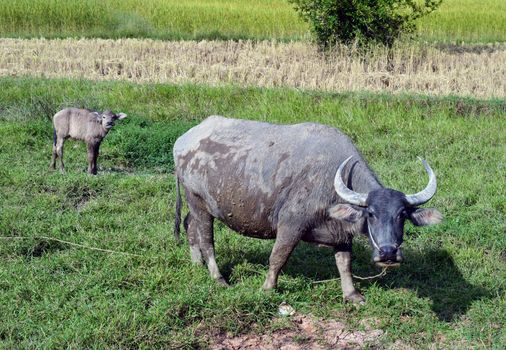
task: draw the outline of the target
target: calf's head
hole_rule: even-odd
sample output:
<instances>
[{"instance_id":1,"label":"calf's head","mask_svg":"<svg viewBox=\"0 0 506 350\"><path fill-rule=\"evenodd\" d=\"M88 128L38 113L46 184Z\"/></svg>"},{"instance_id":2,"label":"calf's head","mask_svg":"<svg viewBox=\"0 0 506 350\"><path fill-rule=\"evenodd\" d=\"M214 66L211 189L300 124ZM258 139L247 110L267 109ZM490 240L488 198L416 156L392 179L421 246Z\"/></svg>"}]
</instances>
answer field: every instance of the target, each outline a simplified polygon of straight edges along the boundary
<instances>
[{"instance_id":1,"label":"calf's head","mask_svg":"<svg viewBox=\"0 0 506 350\"><path fill-rule=\"evenodd\" d=\"M127 117L128 116L124 113L114 114L114 113L108 110L107 110L100 114L100 115L102 127L107 130L111 129L114 125L116 120L121 120Z\"/></svg>"},{"instance_id":2,"label":"calf's head","mask_svg":"<svg viewBox=\"0 0 506 350\"><path fill-rule=\"evenodd\" d=\"M339 167L335 177L334 186L338 195L348 203L339 204L329 209L330 216L336 219L356 223L362 220L365 232L368 236L373 249L372 259L377 265L384 266L397 265L404 259L400 247L403 241L404 225L405 221L409 220L414 224L418 226L432 225L441 222L442 216L440 212L432 208L416 208L427 202L434 196L437 186L435 174L425 160L422 161L429 176L429 182L426 188L420 192L412 195L408 195L392 189L383 188L372 191L366 194L356 192L347 188L342 179L342 170L352 157L348 157Z\"/></svg>"}]
</instances>

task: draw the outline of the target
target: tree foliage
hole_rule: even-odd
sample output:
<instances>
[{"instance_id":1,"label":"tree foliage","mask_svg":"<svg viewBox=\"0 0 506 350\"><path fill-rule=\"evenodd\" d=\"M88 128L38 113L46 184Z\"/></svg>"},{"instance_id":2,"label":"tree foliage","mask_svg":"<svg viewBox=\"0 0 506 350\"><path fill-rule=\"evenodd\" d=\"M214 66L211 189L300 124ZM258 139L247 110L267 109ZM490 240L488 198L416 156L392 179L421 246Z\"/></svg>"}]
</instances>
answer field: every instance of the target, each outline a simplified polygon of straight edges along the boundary
<instances>
[{"instance_id":1,"label":"tree foliage","mask_svg":"<svg viewBox=\"0 0 506 350\"><path fill-rule=\"evenodd\" d=\"M316 37L318 45L323 48L339 43L349 44L355 42L362 44L374 42L391 47L396 39L404 35L409 35L415 32L417 19L437 9L443 0L289 0L295 7L304 20L310 23L312 30Z\"/></svg>"}]
</instances>

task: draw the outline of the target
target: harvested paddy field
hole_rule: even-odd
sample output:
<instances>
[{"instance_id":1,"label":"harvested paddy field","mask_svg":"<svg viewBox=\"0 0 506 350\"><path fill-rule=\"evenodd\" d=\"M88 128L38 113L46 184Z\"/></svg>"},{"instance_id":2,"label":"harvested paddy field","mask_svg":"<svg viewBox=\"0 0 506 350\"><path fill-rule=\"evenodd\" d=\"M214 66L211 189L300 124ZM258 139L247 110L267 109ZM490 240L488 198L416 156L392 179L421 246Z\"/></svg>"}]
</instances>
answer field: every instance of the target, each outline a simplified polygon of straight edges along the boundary
<instances>
[{"instance_id":1,"label":"harvested paddy field","mask_svg":"<svg viewBox=\"0 0 506 350\"><path fill-rule=\"evenodd\" d=\"M348 91L363 91L401 93L420 93L430 95L448 95L471 96L481 98L506 98L506 44L470 46L439 46L401 45L395 48L390 60L386 50L375 49L365 57L358 54L354 48L343 47L326 56L318 52L314 45L302 42L283 43L271 41L179 41L171 42L131 39L114 40L94 39L57 39L53 40L37 39L24 40L16 39L0 39L0 76L28 76L58 78L78 78L97 80L126 80L138 83L204 84L213 86L226 85L269 87L282 87L339 92Z\"/></svg>"}]
</instances>

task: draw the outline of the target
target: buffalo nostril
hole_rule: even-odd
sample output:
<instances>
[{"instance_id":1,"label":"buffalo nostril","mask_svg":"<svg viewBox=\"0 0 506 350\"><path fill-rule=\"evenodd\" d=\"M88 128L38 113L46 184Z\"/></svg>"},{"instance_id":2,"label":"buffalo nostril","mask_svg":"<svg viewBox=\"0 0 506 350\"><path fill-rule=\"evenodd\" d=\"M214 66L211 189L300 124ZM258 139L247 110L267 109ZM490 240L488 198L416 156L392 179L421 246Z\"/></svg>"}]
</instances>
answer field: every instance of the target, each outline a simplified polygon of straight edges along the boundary
<instances>
[{"instance_id":1,"label":"buffalo nostril","mask_svg":"<svg viewBox=\"0 0 506 350\"><path fill-rule=\"evenodd\" d=\"M389 254L395 254L397 250L397 248L389 245L390 246L384 246L380 248L380 253L391 255Z\"/></svg>"},{"instance_id":2,"label":"buffalo nostril","mask_svg":"<svg viewBox=\"0 0 506 350\"><path fill-rule=\"evenodd\" d=\"M380 254L381 260L385 261L386 260L391 260L395 261L397 256L397 248L393 246L385 246L380 248Z\"/></svg>"}]
</instances>

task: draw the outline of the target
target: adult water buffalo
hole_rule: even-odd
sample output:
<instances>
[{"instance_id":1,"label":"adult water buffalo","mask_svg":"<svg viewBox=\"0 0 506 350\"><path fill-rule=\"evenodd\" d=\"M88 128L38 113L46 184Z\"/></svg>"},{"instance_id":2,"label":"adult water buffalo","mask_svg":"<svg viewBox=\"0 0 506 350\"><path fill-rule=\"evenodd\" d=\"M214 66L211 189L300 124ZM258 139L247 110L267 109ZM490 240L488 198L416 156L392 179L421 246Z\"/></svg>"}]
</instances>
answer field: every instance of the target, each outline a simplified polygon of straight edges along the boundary
<instances>
[{"instance_id":1,"label":"adult water buffalo","mask_svg":"<svg viewBox=\"0 0 506 350\"><path fill-rule=\"evenodd\" d=\"M276 240L269 261L269 271L263 288L268 290L276 287L279 272L300 240L333 247L341 281L344 298L356 302L363 302L363 297L353 286L351 270L351 251L353 234L361 233L367 234L373 249L372 259L377 265L399 264L403 259L400 247L403 241L404 221L409 218L415 225L427 225L439 223L443 216L435 209L424 209L415 207L430 200L436 192L436 177L429 165L422 161L430 178L427 187L419 193L411 195L383 187L350 139L338 129L314 123L281 125L211 116L177 139L173 149L177 181L175 236L179 241L181 206L180 183L184 188L189 208L185 223L193 263L201 263L204 259L213 278L226 285L215 261L213 230L213 220L217 218L233 230L247 236Z\"/></svg>"}]
</instances>

